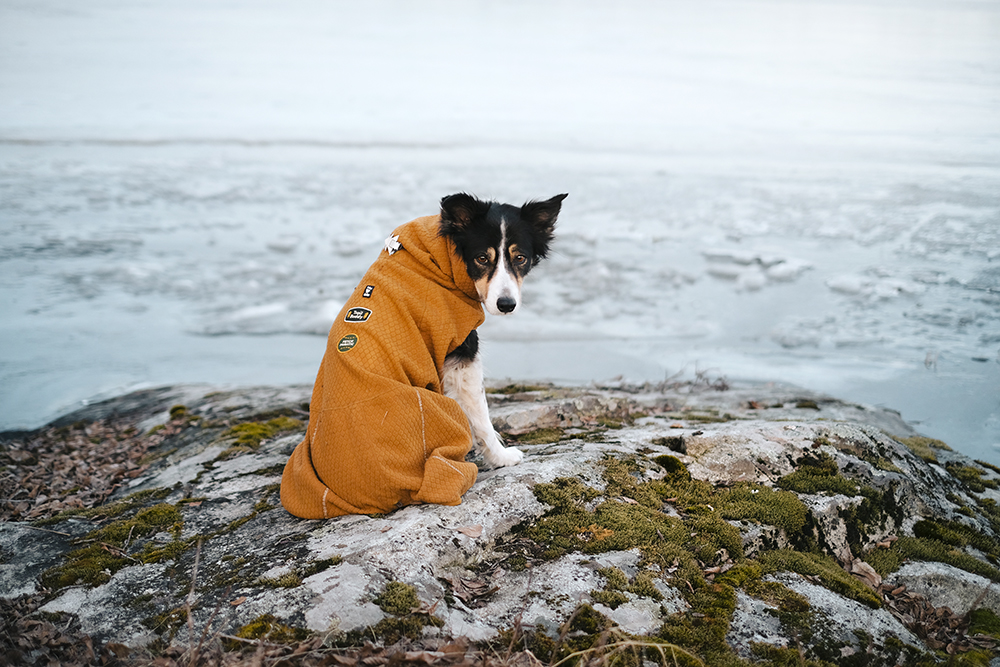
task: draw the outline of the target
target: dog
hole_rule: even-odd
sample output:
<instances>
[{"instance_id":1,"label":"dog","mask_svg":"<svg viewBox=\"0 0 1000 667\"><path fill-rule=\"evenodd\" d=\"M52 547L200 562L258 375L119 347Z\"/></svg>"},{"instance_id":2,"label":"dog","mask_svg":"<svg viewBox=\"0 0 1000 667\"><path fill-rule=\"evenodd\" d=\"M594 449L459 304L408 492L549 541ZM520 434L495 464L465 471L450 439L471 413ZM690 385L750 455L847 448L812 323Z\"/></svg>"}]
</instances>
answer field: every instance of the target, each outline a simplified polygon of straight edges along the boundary
<instances>
[{"instance_id":1,"label":"dog","mask_svg":"<svg viewBox=\"0 0 1000 667\"><path fill-rule=\"evenodd\" d=\"M548 254L564 194L518 207L460 193L442 198L439 214L416 219L395 229L334 323L313 391L307 432L285 465L281 487L281 501L290 513L305 518L327 518L348 514L376 514L417 503L457 504L476 479L477 467L464 459L472 447L480 449L487 466L512 466L522 461L522 451L504 445L491 424L484 388L477 330L486 315L509 315L519 309L524 276Z\"/></svg>"}]
</instances>

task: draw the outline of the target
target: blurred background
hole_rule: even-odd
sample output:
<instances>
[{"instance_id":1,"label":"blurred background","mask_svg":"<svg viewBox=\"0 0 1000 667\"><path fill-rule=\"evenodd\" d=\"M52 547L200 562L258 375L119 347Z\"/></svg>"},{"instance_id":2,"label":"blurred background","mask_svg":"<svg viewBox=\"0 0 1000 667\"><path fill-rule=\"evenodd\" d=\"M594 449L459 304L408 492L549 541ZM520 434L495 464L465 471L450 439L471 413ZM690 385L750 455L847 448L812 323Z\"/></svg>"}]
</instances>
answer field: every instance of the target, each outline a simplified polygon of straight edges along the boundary
<instances>
[{"instance_id":1,"label":"blurred background","mask_svg":"<svg viewBox=\"0 0 1000 667\"><path fill-rule=\"evenodd\" d=\"M524 310L509 318L490 318L481 330L489 377L578 383L702 378L790 382L851 401L894 408L925 433L977 458L1000 464L1000 2L959 0L665 1L288 0L277 2L210 0L0 0L0 429L33 428L78 405L138 388L180 382L228 384L312 383L334 317L394 226L436 210L441 196L462 190L514 203L568 191L552 256L526 281Z\"/></svg>"}]
</instances>

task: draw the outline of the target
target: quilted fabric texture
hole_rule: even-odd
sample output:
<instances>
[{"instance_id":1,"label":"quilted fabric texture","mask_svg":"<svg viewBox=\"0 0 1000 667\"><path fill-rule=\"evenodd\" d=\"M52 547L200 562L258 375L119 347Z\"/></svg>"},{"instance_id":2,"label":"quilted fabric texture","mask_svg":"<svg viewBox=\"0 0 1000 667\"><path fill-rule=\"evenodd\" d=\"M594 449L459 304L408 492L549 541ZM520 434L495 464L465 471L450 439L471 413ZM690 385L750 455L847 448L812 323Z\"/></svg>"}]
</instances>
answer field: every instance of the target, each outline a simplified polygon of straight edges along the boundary
<instances>
[{"instance_id":1,"label":"quilted fabric texture","mask_svg":"<svg viewBox=\"0 0 1000 667\"><path fill-rule=\"evenodd\" d=\"M292 515L313 519L352 514L384 513L415 502L457 505L476 479L477 467L463 460L473 444L466 415L455 401L443 395L440 373L446 355L458 347L485 318L473 284L451 241L439 235L440 216L421 217L397 228L340 313L333 326L313 390L307 434L285 465L281 486L281 502Z\"/></svg>"}]
</instances>

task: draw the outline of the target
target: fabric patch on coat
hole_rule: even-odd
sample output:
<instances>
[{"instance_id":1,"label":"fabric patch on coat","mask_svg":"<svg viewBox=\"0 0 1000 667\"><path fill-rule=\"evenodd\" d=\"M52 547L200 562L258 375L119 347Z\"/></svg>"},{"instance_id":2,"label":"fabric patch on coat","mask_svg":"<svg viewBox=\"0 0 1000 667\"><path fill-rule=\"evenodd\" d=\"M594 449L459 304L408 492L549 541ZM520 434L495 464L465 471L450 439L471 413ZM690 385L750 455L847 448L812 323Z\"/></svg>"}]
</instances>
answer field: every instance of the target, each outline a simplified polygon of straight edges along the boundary
<instances>
[{"instance_id":1,"label":"fabric patch on coat","mask_svg":"<svg viewBox=\"0 0 1000 667\"><path fill-rule=\"evenodd\" d=\"M389 255L393 255L394 253L402 248L402 246L399 241L399 235L391 235L386 239L385 244L385 248Z\"/></svg>"},{"instance_id":2,"label":"fabric patch on coat","mask_svg":"<svg viewBox=\"0 0 1000 667\"><path fill-rule=\"evenodd\" d=\"M349 334L342 337L337 344L337 348L340 353L350 352L357 344L359 339L357 335L353 334Z\"/></svg>"},{"instance_id":3,"label":"fabric patch on coat","mask_svg":"<svg viewBox=\"0 0 1000 667\"><path fill-rule=\"evenodd\" d=\"M345 322L354 323L359 323L366 322L373 312L370 309L357 307L349 309L346 314L344 320Z\"/></svg>"},{"instance_id":4,"label":"fabric patch on coat","mask_svg":"<svg viewBox=\"0 0 1000 667\"><path fill-rule=\"evenodd\" d=\"M363 298L371 298L374 290L374 285L366 285L366 286L362 294Z\"/></svg>"}]
</instances>

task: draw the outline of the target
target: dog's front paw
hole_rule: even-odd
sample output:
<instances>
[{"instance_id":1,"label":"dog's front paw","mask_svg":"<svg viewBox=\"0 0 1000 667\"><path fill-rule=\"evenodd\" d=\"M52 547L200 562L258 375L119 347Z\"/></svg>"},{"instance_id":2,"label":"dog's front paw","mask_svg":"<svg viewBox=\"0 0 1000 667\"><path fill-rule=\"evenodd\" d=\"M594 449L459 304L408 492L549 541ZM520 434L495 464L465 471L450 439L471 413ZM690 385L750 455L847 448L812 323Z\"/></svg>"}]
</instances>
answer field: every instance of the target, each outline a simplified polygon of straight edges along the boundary
<instances>
[{"instance_id":1,"label":"dog's front paw","mask_svg":"<svg viewBox=\"0 0 1000 667\"><path fill-rule=\"evenodd\" d=\"M512 447L508 447L498 446L500 447L488 449L484 453L484 458L492 467L505 467L519 464L522 460L524 455L519 449Z\"/></svg>"}]
</instances>

